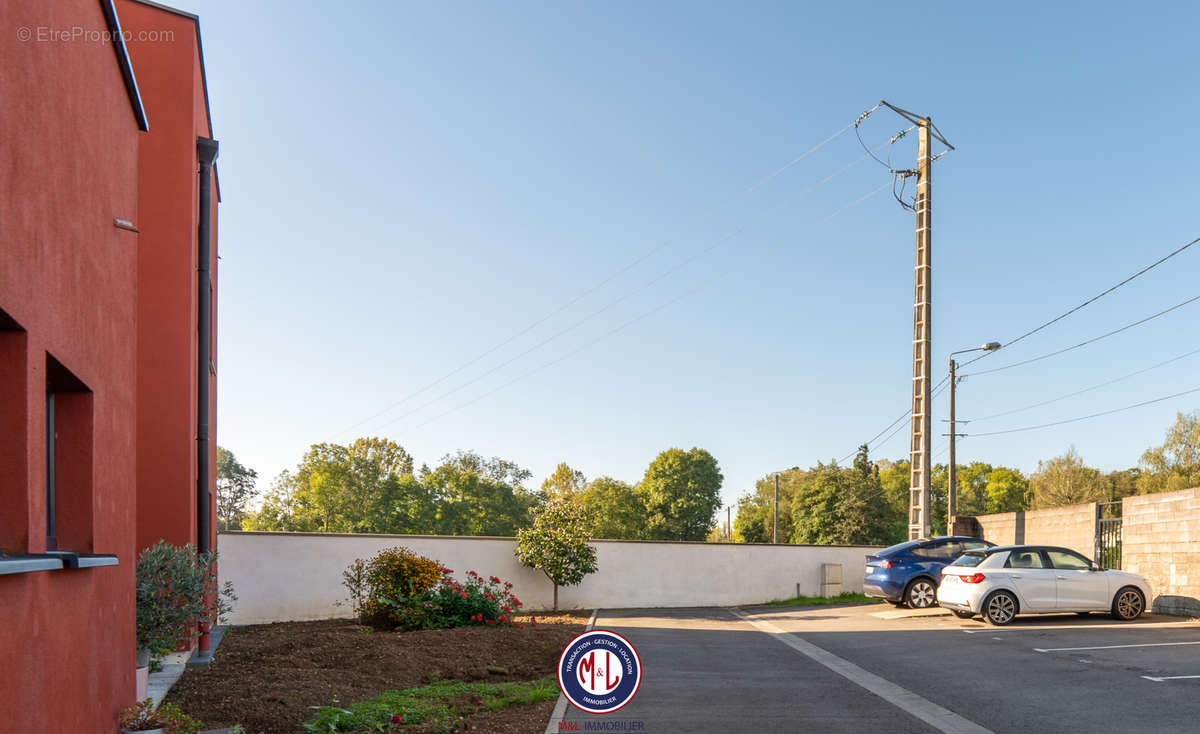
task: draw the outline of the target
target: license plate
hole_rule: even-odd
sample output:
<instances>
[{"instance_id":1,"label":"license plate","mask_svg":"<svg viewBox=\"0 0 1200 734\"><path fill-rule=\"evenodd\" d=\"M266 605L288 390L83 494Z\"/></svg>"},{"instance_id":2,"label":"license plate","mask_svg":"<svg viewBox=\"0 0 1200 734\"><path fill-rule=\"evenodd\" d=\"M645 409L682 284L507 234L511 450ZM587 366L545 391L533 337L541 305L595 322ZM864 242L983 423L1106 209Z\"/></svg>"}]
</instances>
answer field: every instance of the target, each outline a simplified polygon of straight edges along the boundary
<instances>
[{"instance_id":1,"label":"license plate","mask_svg":"<svg viewBox=\"0 0 1200 734\"><path fill-rule=\"evenodd\" d=\"M875 569L876 568L868 565L865 570L865 574L869 576L870 575L874 572Z\"/></svg>"},{"instance_id":2,"label":"license plate","mask_svg":"<svg viewBox=\"0 0 1200 734\"><path fill-rule=\"evenodd\" d=\"M959 576L951 574L942 577L942 583L953 581L959 581Z\"/></svg>"}]
</instances>

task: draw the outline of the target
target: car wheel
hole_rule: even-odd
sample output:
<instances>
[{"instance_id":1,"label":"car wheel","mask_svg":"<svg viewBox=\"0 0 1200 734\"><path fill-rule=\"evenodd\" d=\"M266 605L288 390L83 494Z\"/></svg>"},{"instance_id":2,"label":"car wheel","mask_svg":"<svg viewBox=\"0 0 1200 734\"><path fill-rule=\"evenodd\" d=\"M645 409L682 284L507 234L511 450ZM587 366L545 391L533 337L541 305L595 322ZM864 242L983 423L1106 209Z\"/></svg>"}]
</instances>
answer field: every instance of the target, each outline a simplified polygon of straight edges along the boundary
<instances>
[{"instance_id":1,"label":"car wheel","mask_svg":"<svg viewBox=\"0 0 1200 734\"><path fill-rule=\"evenodd\" d=\"M1114 598L1111 611L1113 617L1125 621L1129 621L1135 619L1142 614L1145 609L1145 598L1141 591L1133 587L1123 587Z\"/></svg>"},{"instance_id":2,"label":"car wheel","mask_svg":"<svg viewBox=\"0 0 1200 734\"><path fill-rule=\"evenodd\" d=\"M933 582L926 578L918 578L909 584L905 594L905 599L909 607L916 609L930 608L936 604L936 588Z\"/></svg>"},{"instance_id":3,"label":"car wheel","mask_svg":"<svg viewBox=\"0 0 1200 734\"><path fill-rule=\"evenodd\" d=\"M974 613L970 611L966 610L951 610L955 616L961 619L970 619L974 617Z\"/></svg>"},{"instance_id":4,"label":"car wheel","mask_svg":"<svg viewBox=\"0 0 1200 734\"><path fill-rule=\"evenodd\" d=\"M984 602L982 613L983 618L991 624L1001 626L1009 623L1016 616L1018 607L1016 598L1010 593L1006 591L997 591L990 595Z\"/></svg>"}]
</instances>

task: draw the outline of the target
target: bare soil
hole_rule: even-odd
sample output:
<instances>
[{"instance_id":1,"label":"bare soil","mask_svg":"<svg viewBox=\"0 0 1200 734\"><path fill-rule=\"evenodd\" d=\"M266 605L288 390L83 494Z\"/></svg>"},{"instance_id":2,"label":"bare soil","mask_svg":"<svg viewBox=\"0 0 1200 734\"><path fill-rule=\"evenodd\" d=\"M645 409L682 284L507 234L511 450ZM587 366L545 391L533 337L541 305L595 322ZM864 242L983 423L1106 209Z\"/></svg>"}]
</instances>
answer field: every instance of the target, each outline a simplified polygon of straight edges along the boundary
<instances>
[{"instance_id":1,"label":"bare soil","mask_svg":"<svg viewBox=\"0 0 1200 734\"><path fill-rule=\"evenodd\" d=\"M339 703L346 705L371 698L385 691L425 685L434 677L467 681L526 681L553 674L559 654L571 638L583 631L589 615L582 612L537 615L536 628L527 617L517 619L525 628L491 626L408 632L380 632L348 620L281 623L230 628L209 666L188 669L172 688L166 700L176 702L184 712L214 729L241 723L248 734L296 734L314 712L308 707ZM543 732L553 707L553 701L499 711L475 713L464 718L462 729L512 734ZM404 725L395 730L418 733L424 728ZM506 674L489 673L488 666L504 667Z\"/></svg>"}]
</instances>

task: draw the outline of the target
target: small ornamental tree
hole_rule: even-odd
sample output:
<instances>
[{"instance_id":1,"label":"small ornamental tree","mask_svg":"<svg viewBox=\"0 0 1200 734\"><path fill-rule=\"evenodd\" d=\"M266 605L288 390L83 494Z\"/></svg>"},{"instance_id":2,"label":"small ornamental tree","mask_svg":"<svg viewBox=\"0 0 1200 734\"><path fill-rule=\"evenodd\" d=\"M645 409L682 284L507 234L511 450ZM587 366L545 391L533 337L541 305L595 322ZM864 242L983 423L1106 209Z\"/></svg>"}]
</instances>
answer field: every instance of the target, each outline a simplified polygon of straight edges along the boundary
<instances>
[{"instance_id":1,"label":"small ornamental tree","mask_svg":"<svg viewBox=\"0 0 1200 734\"><path fill-rule=\"evenodd\" d=\"M516 558L525 566L541 570L554 585L554 610L558 609L558 587L577 585L588 574L597 570L595 549L587 543L590 522L585 509L566 499L554 498L535 512L531 527L519 530L517 536Z\"/></svg>"}]
</instances>

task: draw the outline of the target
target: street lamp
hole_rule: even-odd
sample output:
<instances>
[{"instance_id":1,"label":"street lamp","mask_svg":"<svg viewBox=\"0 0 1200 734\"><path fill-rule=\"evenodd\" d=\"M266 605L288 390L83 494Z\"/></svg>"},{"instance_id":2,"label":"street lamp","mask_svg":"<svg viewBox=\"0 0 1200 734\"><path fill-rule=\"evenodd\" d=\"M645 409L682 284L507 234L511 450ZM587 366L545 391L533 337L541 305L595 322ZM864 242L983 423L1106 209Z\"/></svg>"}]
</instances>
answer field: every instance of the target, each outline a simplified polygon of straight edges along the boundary
<instances>
[{"instance_id":1,"label":"street lamp","mask_svg":"<svg viewBox=\"0 0 1200 734\"><path fill-rule=\"evenodd\" d=\"M995 341L986 343L979 347L951 352L949 359L949 388L950 392L949 405L949 446L948 471L947 535L954 535L953 527L956 510L957 489L956 454L955 448L956 440L955 411L956 379L956 366L954 355L976 351L994 351L1000 349L1002 345Z\"/></svg>"}]
</instances>

